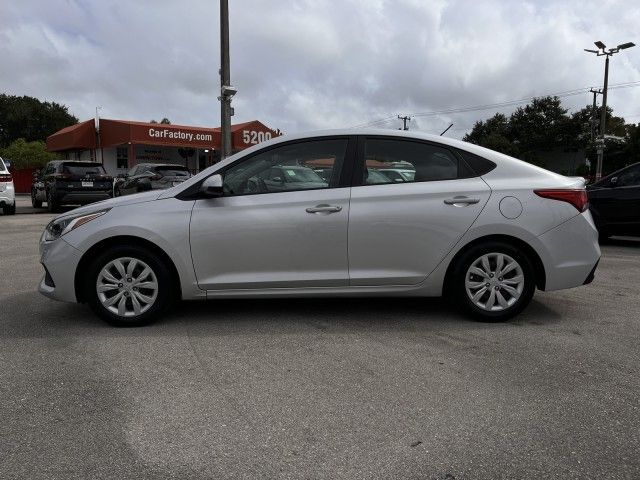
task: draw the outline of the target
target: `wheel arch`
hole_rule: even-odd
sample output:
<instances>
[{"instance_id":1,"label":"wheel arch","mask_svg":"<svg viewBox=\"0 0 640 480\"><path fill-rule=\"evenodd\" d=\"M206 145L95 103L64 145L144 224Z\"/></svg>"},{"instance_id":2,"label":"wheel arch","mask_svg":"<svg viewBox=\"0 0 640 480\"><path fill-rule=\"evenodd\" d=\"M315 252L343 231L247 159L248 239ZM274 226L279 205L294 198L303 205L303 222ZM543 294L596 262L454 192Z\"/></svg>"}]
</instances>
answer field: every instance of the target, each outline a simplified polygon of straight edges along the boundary
<instances>
[{"instance_id":1,"label":"wheel arch","mask_svg":"<svg viewBox=\"0 0 640 480\"><path fill-rule=\"evenodd\" d=\"M509 244L522 251L530 260L534 269L536 287L540 290L544 290L546 282L546 272L542 261L539 255L533 247L521 239L510 235L499 234L487 235L475 239L468 243L458 250L449 263L445 276L444 285L444 293L450 290L449 286L452 279L455 266L459 258L472 248L483 243L495 241L501 242Z\"/></svg>"},{"instance_id":2,"label":"wheel arch","mask_svg":"<svg viewBox=\"0 0 640 480\"><path fill-rule=\"evenodd\" d=\"M160 247L154 243L146 239L140 237L127 235L120 235L101 240L88 249L82 256L77 266L74 278L74 286L77 302L82 303L87 302L84 297L83 280L90 263L98 254L106 249L116 246L138 246L150 250L161 258L169 267L171 274L173 291L177 299L181 298L182 293L181 288L180 276L175 264L169 255Z\"/></svg>"}]
</instances>

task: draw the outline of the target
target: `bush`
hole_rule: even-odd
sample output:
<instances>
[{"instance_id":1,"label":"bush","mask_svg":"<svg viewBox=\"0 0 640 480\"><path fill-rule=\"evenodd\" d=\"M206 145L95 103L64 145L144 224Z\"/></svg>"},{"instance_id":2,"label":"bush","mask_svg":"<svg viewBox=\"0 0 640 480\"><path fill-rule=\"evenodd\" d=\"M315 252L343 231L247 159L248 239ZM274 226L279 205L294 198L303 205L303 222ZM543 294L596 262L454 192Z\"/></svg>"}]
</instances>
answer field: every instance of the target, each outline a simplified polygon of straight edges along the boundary
<instances>
[{"instance_id":1,"label":"bush","mask_svg":"<svg viewBox=\"0 0 640 480\"><path fill-rule=\"evenodd\" d=\"M11 143L8 147L0 150L0 156L11 161L14 169L18 170L26 168L41 167L52 160L58 157L54 154L46 151L46 147L44 141L35 141L27 142L24 138L19 138Z\"/></svg>"}]
</instances>

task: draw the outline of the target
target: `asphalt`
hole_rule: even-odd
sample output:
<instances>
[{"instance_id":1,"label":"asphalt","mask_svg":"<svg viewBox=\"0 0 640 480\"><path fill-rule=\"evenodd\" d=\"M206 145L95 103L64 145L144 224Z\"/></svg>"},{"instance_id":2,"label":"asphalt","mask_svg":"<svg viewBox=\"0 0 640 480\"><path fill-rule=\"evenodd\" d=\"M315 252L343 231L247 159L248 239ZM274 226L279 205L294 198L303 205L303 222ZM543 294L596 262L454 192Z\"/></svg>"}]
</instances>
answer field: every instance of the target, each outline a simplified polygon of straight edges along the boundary
<instances>
[{"instance_id":1,"label":"asphalt","mask_svg":"<svg viewBox=\"0 0 640 480\"><path fill-rule=\"evenodd\" d=\"M439 299L255 300L183 303L158 325L139 329L112 329L98 320L86 306L53 302L34 291L41 275L36 241L51 214L26 215L30 209L21 198L16 217L0 217L0 479L170 478L183 479L281 478L392 479L640 478L640 289L640 241L618 239L603 247L603 257L593 284L577 289L537 294L529 308L515 320L498 325L469 321Z\"/></svg>"}]
</instances>

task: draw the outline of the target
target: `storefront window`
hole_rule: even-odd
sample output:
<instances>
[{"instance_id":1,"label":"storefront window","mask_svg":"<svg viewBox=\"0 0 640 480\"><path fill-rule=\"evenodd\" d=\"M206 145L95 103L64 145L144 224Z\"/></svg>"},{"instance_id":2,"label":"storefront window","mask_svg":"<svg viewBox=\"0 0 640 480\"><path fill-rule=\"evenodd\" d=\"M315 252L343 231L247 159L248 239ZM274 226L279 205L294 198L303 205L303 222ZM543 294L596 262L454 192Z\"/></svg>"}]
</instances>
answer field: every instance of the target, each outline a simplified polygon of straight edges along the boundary
<instances>
[{"instance_id":1,"label":"storefront window","mask_svg":"<svg viewBox=\"0 0 640 480\"><path fill-rule=\"evenodd\" d=\"M120 169L127 169L128 167L128 148L126 147L118 147L117 150L117 168Z\"/></svg>"}]
</instances>

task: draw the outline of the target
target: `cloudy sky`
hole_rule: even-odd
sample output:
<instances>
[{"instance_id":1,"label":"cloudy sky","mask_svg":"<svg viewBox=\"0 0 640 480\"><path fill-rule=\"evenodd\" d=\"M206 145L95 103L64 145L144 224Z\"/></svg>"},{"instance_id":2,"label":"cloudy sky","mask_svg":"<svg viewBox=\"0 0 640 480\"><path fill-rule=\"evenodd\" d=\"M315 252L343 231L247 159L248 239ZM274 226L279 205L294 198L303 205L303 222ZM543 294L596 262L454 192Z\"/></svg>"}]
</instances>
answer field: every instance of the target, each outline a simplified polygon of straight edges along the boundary
<instances>
[{"instance_id":1,"label":"cloudy sky","mask_svg":"<svg viewBox=\"0 0 640 480\"><path fill-rule=\"evenodd\" d=\"M609 83L623 87L611 89L608 103L631 123L640 120L640 1L527 0L230 0L232 82L237 88L234 123L254 119L289 133L320 128L349 127L388 118L374 125L394 129L400 125L397 114L414 114L409 127L437 134L453 122L450 136L461 137L475 122L499 111L510 113L515 105L463 112L437 113L448 110L507 102L546 94L569 92L562 100L572 111L592 101L583 88L602 84L603 59L582 51L599 39L611 46L633 40L638 46L613 56ZM32 96L69 105L70 111L82 120L93 117L96 105L102 106L102 117L148 121L166 116L175 124L218 126L219 11L218 0L3 0L0 4L0 92Z\"/></svg>"}]
</instances>

